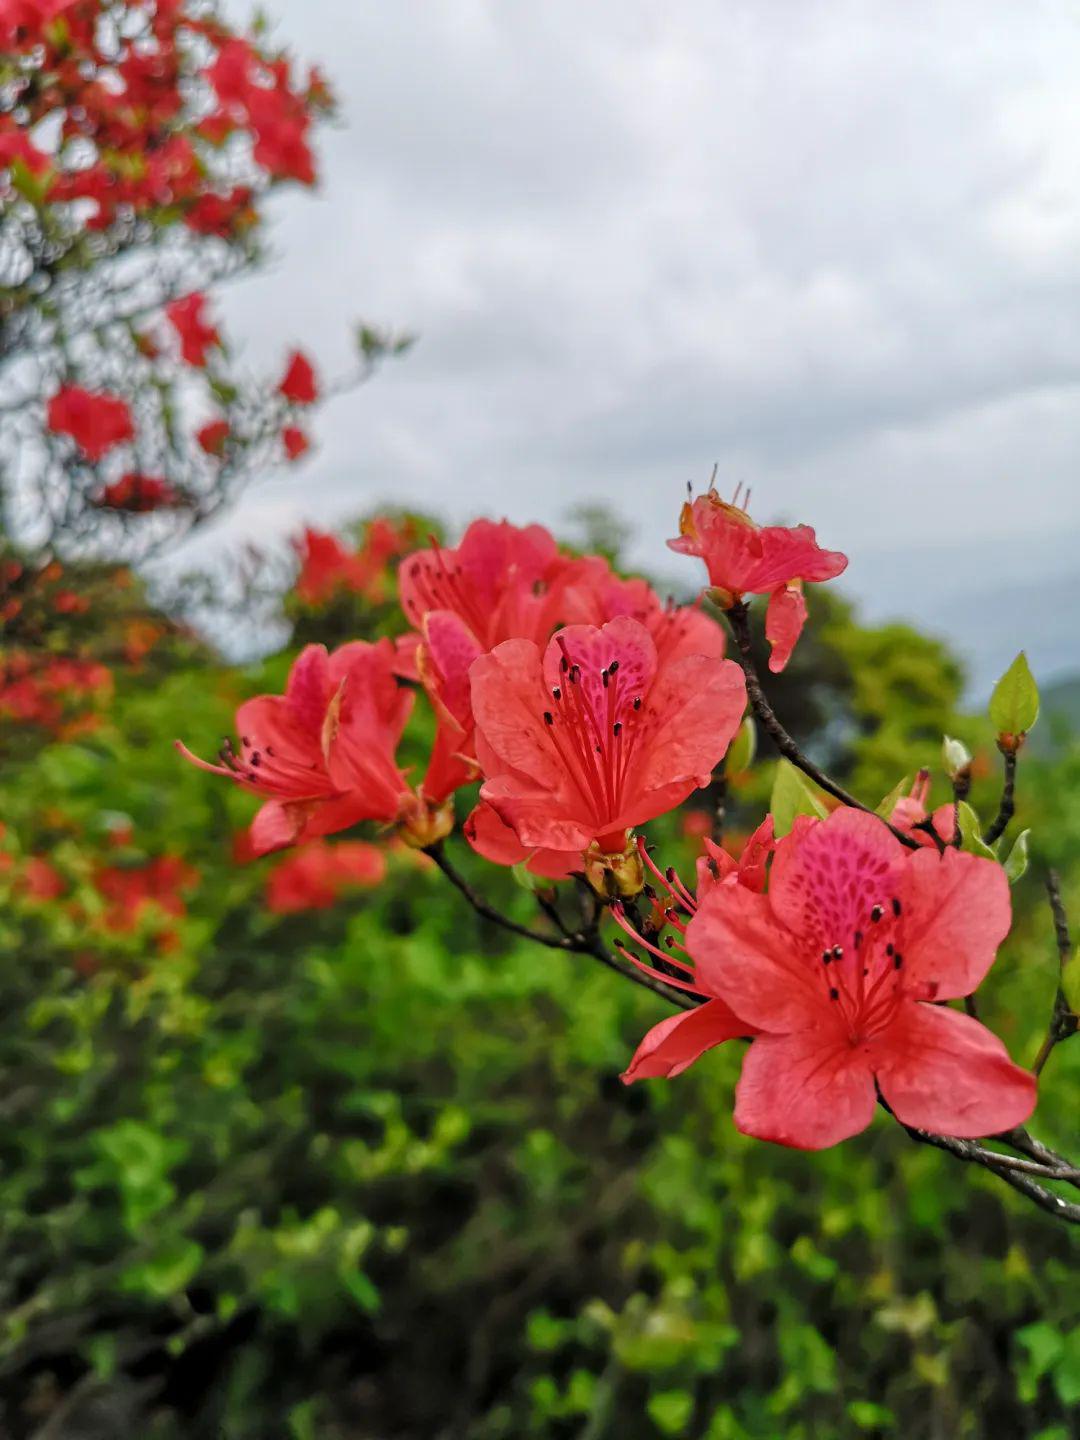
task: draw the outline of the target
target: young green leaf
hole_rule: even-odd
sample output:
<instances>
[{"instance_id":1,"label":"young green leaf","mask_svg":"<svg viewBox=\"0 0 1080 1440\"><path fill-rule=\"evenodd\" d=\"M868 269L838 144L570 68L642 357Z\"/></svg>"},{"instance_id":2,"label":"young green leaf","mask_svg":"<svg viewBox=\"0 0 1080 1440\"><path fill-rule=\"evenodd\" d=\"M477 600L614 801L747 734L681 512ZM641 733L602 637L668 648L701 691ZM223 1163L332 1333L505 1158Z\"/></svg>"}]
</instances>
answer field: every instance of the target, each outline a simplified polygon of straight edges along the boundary
<instances>
[{"instance_id":1,"label":"young green leaf","mask_svg":"<svg viewBox=\"0 0 1080 1440\"><path fill-rule=\"evenodd\" d=\"M1021 736L1034 727L1039 711L1039 693L1025 655L1022 650L996 684L989 705L989 717L998 735Z\"/></svg>"},{"instance_id":2,"label":"young green leaf","mask_svg":"<svg viewBox=\"0 0 1080 1440\"><path fill-rule=\"evenodd\" d=\"M788 761L781 759L777 763L770 805L774 823L774 831L777 839L790 832L796 816L807 815L825 818L828 812L822 802L797 770Z\"/></svg>"},{"instance_id":3,"label":"young green leaf","mask_svg":"<svg viewBox=\"0 0 1080 1440\"><path fill-rule=\"evenodd\" d=\"M898 801L907 791L910 785L911 777L906 774L883 799L876 808L875 813L886 820L891 819L893 811Z\"/></svg>"},{"instance_id":4,"label":"young green leaf","mask_svg":"<svg viewBox=\"0 0 1080 1440\"><path fill-rule=\"evenodd\" d=\"M726 772L731 775L740 775L749 769L755 759L757 744L755 723L751 715L747 715L729 748L727 755Z\"/></svg>"},{"instance_id":5,"label":"young green leaf","mask_svg":"<svg viewBox=\"0 0 1080 1440\"><path fill-rule=\"evenodd\" d=\"M1062 993L1071 1012L1075 1015L1080 1015L1080 948L1078 946L1062 968L1060 980Z\"/></svg>"},{"instance_id":6,"label":"young green leaf","mask_svg":"<svg viewBox=\"0 0 1080 1440\"><path fill-rule=\"evenodd\" d=\"M978 815L969 803L961 801L958 806L958 817L961 840L961 848L965 851L986 858L997 860L997 853L981 839L981 825Z\"/></svg>"},{"instance_id":7,"label":"young green leaf","mask_svg":"<svg viewBox=\"0 0 1080 1440\"><path fill-rule=\"evenodd\" d=\"M1030 829L1025 829L1017 837L1007 858L1003 860L1003 867L1010 884L1015 883L1025 874L1028 867L1029 857L1029 843Z\"/></svg>"}]
</instances>

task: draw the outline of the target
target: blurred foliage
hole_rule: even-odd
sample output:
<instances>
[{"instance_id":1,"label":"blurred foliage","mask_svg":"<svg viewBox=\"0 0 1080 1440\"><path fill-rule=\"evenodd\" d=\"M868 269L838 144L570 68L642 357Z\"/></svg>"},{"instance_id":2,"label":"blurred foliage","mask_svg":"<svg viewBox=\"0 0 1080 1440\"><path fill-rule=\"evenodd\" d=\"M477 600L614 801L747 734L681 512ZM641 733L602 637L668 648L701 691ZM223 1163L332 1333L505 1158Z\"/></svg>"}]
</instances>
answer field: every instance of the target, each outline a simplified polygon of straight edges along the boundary
<instances>
[{"instance_id":1,"label":"blurred foliage","mask_svg":"<svg viewBox=\"0 0 1080 1440\"><path fill-rule=\"evenodd\" d=\"M383 888L322 912L274 916L262 902L270 860L237 865L232 849L254 806L248 797L176 760L172 737L212 752L242 697L281 685L290 654L231 671L163 623L151 670L116 662L114 699L94 730L65 738L46 732L5 761L2 781L0 1107L0 1434L21 1440L563 1440L678 1436L714 1440L970 1440L1000 1436L1063 1440L1080 1424L1080 1345L1075 1236L986 1175L909 1141L883 1115L867 1134L818 1156L744 1140L730 1121L738 1052L715 1051L679 1080L623 1088L617 1077L660 1002L583 958L539 950L479 921L421 858L395 849ZM976 755L975 805L990 814L998 777L989 723L956 714L962 676L943 646L902 626L862 628L845 603L819 591L791 670L770 687L783 720L875 804L903 775L938 762L942 732L963 736ZM979 1005L1018 1057L1034 1054L1052 1002L1056 960L1039 878L1048 861L1075 877L1080 856L1080 749L1073 747L1052 771L1021 762L1020 821L1034 826L1034 866L1016 890L1018 923ZM1054 1053L1037 1129L1069 1146L1080 1099L1080 1043ZM746 831L759 819L776 770L763 744L753 768L729 786L731 828ZM142 877L167 860L184 863L175 888L119 911L102 871ZM462 869L524 919L532 899L453 841ZM383 631L387 610L341 596L330 641ZM691 864L694 825L675 816L650 829L669 860ZM107 632L122 590L88 611ZM314 618L293 612L298 638L312 639ZM1080 918L1076 878L1066 896Z\"/></svg>"}]
</instances>

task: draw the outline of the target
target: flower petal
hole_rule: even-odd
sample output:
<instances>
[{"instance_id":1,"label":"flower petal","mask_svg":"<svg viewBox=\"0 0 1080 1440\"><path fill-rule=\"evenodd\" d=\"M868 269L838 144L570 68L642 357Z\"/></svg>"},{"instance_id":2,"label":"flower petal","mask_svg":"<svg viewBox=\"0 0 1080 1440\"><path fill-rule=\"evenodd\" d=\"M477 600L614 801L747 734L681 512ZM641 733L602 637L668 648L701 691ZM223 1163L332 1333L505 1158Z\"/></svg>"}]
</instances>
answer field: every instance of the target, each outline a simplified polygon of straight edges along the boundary
<instances>
[{"instance_id":1,"label":"flower petal","mask_svg":"<svg viewBox=\"0 0 1080 1440\"><path fill-rule=\"evenodd\" d=\"M476 660L470 669L471 699L476 724L490 748L502 763L552 790L559 787L564 772L542 717L543 690L540 652L532 641L511 638Z\"/></svg>"},{"instance_id":2,"label":"flower petal","mask_svg":"<svg viewBox=\"0 0 1080 1440\"><path fill-rule=\"evenodd\" d=\"M721 1000L713 999L691 1011L681 1013L663 1020L648 1032L638 1047L622 1078L627 1085L641 1078L660 1077L672 1078L682 1072L706 1051L730 1039L755 1034L754 1029L743 1021Z\"/></svg>"},{"instance_id":3,"label":"flower petal","mask_svg":"<svg viewBox=\"0 0 1080 1440\"><path fill-rule=\"evenodd\" d=\"M801 586L796 584L789 584L775 590L771 596L766 610L765 633L771 647L769 666L770 672L779 673L785 668L805 624L807 616L807 609Z\"/></svg>"},{"instance_id":4,"label":"flower petal","mask_svg":"<svg viewBox=\"0 0 1080 1440\"><path fill-rule=\"evenodd\" d=\"M766 897L736 883L713 886L703 897L698 910L687 926L686 946L695 963L698 978L704 991L725 1000L736 1013L764 1030L778 1034L833 1023L824 982L800 960L797 940L777 922Z\"/></svg>"},{"instance_id":5,"label":"flower petal","mask_svg":"<svg viewBox=\"0 0 1080 1440\"><path fill-rule=\"evenodd\" d=\"M736 1091L735 1124L741 1132L795 1148L814 1150L829 1147L864 1130L872 1118L876 1101L872 1072L862 1047L852 1047L845 1036L835 1031L821 1030L786 1036L760 1036L753 1041L745 1058Z\"/></svg>"},{"instance_id":6,"label":"flower petal","mask_svg":"<svg viewBox=\"0 0 1080 1440\"><path fill-rule=\"evenodd\" d=\"M637 788L642 791L657 789L682 778L693 778L699 787L708 784L713 770L723 756L740 725L746 706L745 678L741 667L736 662L699 655L688 655L662 668L646 703L653 725Z\"/></svg>"},{"instance_id":7,"label":"flower petal","mask_svg":"<svg viewBox=\"0 0 1080 1440\"><path fill-rule=\"evenodd\" d=\"M811 943L811 949L825 949L840 944L849 954L853 948L855 931L868 929L871 909L879 903L887 908L900 890L905 851L879 817L845 807L833 812L828 818L791 834L779 844L773 863L769 896L773 912L788 929Z\"/></svg>"},{"instance_id":8,"label":"flower petal","mask_svg":"<svg viewBox=\"0 0 1080 1440\"><path fill-rule=\"evenodd\" d=\"M531 872L545 878L563 879L582 867L581 850L571 852L543 849L530 849L523 845L512 828L508 826L490 805L480 802L472 811L465 823L463 832L468 842L477 853L496 864L511 866L524 862Z\"/></svg>"},{"instance_id":9,"label":"flower petal","mask_svg":"<svg viewBox=\"0 0 1080 1440\"><path fill-rule=\"evenodd\" d=\"M944 853L922 848L909 857L901 897L903 910L900 940L909 977L934 985L934 998L949 999L972 994L988 971L1011 925L1011 902L1008 882L1002 867L993 861L948 847Z\"/></svg>"},{"instance_id":10,"label":"flower petal","mask_svg":"<svg viewBox=\"0 0 1080 1440\"><path fill-rule=\"evenodd\" d=\"M871 1046L871 1060L885 1099L901 1122L937 1134L968 1138L990 1135L1023 1123L1033 1111L1038 1093L1036 1078L1013 1063L1001 1041L975 1019L949 1008L912 1002L902 1007L895 1020Z\"/></svg>"}]
</instances>

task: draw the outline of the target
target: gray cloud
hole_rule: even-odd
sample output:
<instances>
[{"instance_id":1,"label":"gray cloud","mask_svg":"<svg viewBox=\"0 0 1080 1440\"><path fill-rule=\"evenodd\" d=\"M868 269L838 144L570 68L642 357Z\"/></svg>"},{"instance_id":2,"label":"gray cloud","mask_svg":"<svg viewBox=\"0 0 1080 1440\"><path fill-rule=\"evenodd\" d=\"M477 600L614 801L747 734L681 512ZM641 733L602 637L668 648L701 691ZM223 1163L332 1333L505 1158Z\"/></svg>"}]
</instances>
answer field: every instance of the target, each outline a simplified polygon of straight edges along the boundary
<instances>
[{"instance_id":1,"label":"gray cloud","mask_svg":"<svg viewBox=\"0 0 1080 1440\"><path fill-rule=\"evenodd\" d=\"M343 100L343 124L325 137L322 192L277 203L274 265L228 296L229 319L257 357L302 336L329 372L348 363L348 316L362 316L419 332L418 349L360 393L332 402L319 426L320 451L305 468L254 490L222 533L273 535L304 519L327 520L392 496L439 509L463 522L479 510L554 522L577 498L607 497L638 526L637 559L667 566L657 538L670 532L684 483L710 471L752 484L762 518L802 518L855 556L849 583L879 613L884 603L952 631L985 670L987 617L1006 602L977 548L993 541L1018 561L1017 585L1049 573L1075 577L1080 523L1076 463L1080 447L1080 99L1080 24L1068 5L885 3L869 8L852 0L691 0L664 8L638 0L502 5L495 0L279 1L280 33L299 54L323 61ZM986 591L977 627L943 611L960 570ZM1049 666L1076 664L1066 641L1053 643Z\"/></svg>"}]
</instances>

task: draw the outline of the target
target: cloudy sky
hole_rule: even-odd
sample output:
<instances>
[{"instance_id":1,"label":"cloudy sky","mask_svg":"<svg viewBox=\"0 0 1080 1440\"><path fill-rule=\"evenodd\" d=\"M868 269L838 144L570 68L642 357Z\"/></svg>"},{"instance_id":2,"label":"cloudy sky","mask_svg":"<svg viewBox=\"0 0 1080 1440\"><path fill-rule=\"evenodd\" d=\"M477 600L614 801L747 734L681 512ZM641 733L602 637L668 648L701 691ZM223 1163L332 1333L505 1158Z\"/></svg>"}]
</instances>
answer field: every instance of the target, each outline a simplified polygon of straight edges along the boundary
<instances>
[{"instance_id":1,"label":"cloudy sky","mask_svg":"<svg viewBox=\"0 0 1080 1440\"><path fill-rule=\"evenodd\" d=\"M416 350L322 414L317 455L303 468L259 486L228 522L227 534L266 539L303 521L330 522L385 499L414 502L462 522L479 512L557 523L576 502L603 498L635 527L634 559L677 576L680 562L662 550L688 481L704 482L715 462L722 489L751 484L757 518L804 520L853 558L846 584L873 616L905 613L952 636L968 656L978 689L1024 644L1044 674L1080 668L1074 624L1080 585L1080 4L839 0L518 0L276 0L279 38L327 68L342 101L342 124L324 135L322 190L281 197L273 211L273 264L229 293L225 308L254 361L303 338L328 374L348 368L354 316L417 333Z\"/></svg>"}]
</instances>

